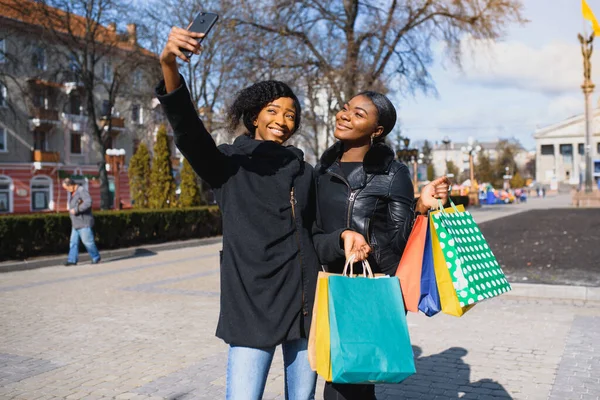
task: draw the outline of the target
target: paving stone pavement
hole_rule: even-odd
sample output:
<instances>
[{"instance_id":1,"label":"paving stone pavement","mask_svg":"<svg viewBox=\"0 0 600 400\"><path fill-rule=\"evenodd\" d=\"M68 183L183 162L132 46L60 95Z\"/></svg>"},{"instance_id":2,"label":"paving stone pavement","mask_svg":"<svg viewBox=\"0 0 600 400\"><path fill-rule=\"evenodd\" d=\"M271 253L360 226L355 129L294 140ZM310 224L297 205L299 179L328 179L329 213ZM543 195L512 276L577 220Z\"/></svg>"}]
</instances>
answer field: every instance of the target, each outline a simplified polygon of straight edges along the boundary
<instances>
[{"instance_id":1,"label":"paving stone pavement","mask_svg":"<svg viewBox=\"0 0 600 400\"><path fill-rule=\"evenodd\" d=\"M160 252L156 255L75 267L53 267L0 274L0 399L218 399L224 397L227 346L214 336L218 313L219 291L218 252L220 244ZM377 391L379 400L423 399L600 399L600 345L600 303L511 297L505 296L478 305L461 318L439 315L433 318L410 314L408 318L418 373L401 384L380 386ZM284 387L281 351L276 355L266 387L265 399L282 399ZM323 381L319 380L317 399L321 399Z\"/></svg>"}]
</instances>

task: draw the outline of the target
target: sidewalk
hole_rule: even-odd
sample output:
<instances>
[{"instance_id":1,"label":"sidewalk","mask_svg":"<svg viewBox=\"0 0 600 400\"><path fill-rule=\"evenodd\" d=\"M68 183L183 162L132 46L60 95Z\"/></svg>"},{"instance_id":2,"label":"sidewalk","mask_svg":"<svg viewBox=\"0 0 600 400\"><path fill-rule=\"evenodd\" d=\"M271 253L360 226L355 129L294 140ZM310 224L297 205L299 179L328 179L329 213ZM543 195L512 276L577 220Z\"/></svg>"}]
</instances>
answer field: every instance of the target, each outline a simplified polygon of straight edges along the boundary
<instances>
[{"instance_id":1,"label":"sidewalk","mask_svg":"<svg viewBox=\"0 0 600 400\"><path fill-rule=\"evenodd\" d=\"M88 264L67 268L60 266L4 273L0 284L0 399L39 400L89 399L180 400L224 399L228 346L214 336L219 310L219 242L211 245L161 251L146 257L126 258L99 265ZM560 299L556 296L567 298L581 288L568 288L569 293L557 293L555 287L515 285L513 292L479 304L461 318L440 314L431 318L409 312L408 321L418 373L399 385L381 385L378 389L378 400L424 399L429 400L483 399L544 400L597 399L600 391L600 348L596 345L600 332L600 302ZM278 348L267 382L264 400L282 400L284 396L284 372L281 352ZM319 379L316 400L321 400L323 380ZM538 298L529 298L527 291L534 289Z\"/></svg>"}]
</instances>

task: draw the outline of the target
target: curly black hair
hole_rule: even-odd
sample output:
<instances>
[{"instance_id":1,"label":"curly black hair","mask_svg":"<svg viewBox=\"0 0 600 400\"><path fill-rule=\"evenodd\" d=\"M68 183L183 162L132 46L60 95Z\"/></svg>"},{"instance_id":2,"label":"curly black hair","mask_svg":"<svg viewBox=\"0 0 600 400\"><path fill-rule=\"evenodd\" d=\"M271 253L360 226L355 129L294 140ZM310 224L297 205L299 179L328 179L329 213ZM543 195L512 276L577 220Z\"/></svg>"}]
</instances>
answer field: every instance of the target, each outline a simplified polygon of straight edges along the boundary
<instances>
[{"instance_id":1,"label":"curly black hair","mask_svg":"<svg viewBox=\"0 0 600 400\"><path fill-rule=\"evenodd\" d=\"M269 80L256 83L240 91L228 111L228 117L230 128L233 132L237 128L241 118L250 136L254 137L256 128L253 123L262 109L271 102L282 97L287 97L292 99L295 105L296 113L294 124L294 133L298 130L301 120L301 107L298 99L290 87L286 84L282 82L274 80Z\"/></svg>"}]
</instances>

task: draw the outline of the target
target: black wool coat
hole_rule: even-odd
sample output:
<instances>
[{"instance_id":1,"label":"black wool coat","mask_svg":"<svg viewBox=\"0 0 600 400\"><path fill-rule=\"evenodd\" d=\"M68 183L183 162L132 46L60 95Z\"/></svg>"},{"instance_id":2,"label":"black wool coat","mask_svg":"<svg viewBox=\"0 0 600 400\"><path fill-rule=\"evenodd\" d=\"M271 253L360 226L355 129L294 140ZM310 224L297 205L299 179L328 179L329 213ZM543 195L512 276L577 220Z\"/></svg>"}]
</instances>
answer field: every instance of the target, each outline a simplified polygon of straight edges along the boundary
<instances>
[{"instance_id":1,"label":"black wool coat","mask_svg":"<svg viewBox=\"0 0 600 400\"><path fill-rule=\"evenodd\" d=\"M341 229L325 234L315 225L317 215L313 168L303 160L303 152L291 146L283 146L270 141L257 141L246 135L239 136L233 143L217 146L199 118L182 77L182 85L167 95L162 81L157 88L157 94L175 134L175 143L200 177L212 187L222 214L223 234L223 249L221 253L221 282L220 313L216 335L229 344L257 348L272 347L289 340L308 337L318 271L322 264L344 255L340 240Z\"/></svg>"}]
</instances>

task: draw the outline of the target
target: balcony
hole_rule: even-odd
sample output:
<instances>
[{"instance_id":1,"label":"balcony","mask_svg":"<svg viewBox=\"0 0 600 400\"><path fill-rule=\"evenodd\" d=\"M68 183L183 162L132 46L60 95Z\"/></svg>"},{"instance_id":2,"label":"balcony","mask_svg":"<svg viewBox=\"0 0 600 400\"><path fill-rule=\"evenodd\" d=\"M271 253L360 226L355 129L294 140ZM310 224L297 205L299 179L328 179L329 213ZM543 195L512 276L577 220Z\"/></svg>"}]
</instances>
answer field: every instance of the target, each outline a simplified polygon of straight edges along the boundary
<instances>
[{"instance_id":1,"label":"balcony","mask_svg":"<svg viewBox=\"0 0 600 400\"><path fill-rule=\"evenodd\" d=\"M59 122L59 115L58 110L39 108L41 107L34 107L31 111L31 118L35 120L36 119L42 121L54 121Z\"/></svg>"},{"instance_id":2,"label":"balcony","mask_svg":"<svg viewBox=\"0 0 600 400\"><path fill-rule=\"evenodd\" d=\"M51 163L56 163L60 161L60 153L58 152L52 152L37 150L33 150L32 155L32 161L34 162Z\"/></svg>"},{"instance_id":3,"label":"balcony","mask_svg":"<svg viewBox=\"0 0 600 400\"><path fill-rule=\"evenodd\" d=\"M125 122L124 118L119 117L115 117L113 116L110 121L111 129L114 130L124 130L125 126ZM109 125L109 119L106 117L102 117L100 121L100 125L104 128L103 129L107 130Z\"/></svg>"}]
</instances>

